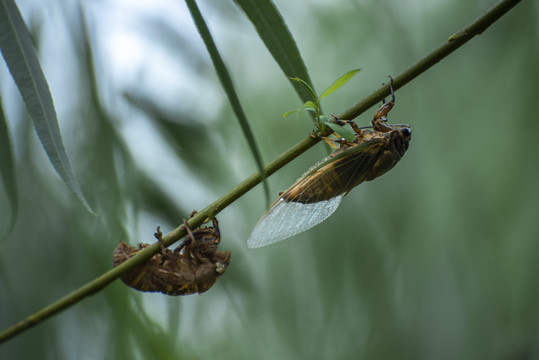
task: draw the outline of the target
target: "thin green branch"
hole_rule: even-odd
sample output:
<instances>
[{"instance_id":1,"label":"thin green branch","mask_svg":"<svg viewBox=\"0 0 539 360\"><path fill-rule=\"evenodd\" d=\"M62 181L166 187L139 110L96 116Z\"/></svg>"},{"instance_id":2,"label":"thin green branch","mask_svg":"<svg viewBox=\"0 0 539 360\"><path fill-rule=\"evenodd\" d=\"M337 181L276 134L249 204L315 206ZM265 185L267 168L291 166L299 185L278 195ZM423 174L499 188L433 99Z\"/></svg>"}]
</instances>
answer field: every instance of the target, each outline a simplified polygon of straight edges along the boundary
<instances>
[{"instance_id":1,"label":"thin green branch","mask_svg":"<svg viewBox=\"0 0 539 360\"><path fill-rule=\"evenodd\" d=\"M86 297L95 293L115 280L123 274L142 264L158 252L160 248L158 242L139 252L132 258L61 299L12 326L0 334L0 343L12 338L19 333L64 310ZM394 78L394 88L400 88L415 78L475 36L481 33L513 7L522 0L503 0L491 8L469 25L453 35L445 42L416 63ZM201 225L205 220L214 216L254 187L262 181L261 173L255 173L222 197L191 218L188 223L191 228L195 228ZM269 176L314 145L318 140L307 136L264 168L265 173ZM374 91L369 95L339 115L342 119L353 119L380 101L390 93L389 86L385 85ZM163 237L164 245L169 246L183 237L186 231L179 227Z\"/></svg>"},{"instance_id":2,"label":"thin green branch","mask_svg":"<svg viewBox=\"0 0 539 360\"><path fill-rule=\"evenodd\" d=\"M452 35L443 43L421 59L401 73L394 77L393 87L395 90L402 87L409 82L414 79L474 37L480 34L522 0L502 0L493 6L467 26ZM344 111L339 117L348 120L353 119L390 94L389 85L386 85L374 91L363 99Z\"/></svg>"}]
</instances>

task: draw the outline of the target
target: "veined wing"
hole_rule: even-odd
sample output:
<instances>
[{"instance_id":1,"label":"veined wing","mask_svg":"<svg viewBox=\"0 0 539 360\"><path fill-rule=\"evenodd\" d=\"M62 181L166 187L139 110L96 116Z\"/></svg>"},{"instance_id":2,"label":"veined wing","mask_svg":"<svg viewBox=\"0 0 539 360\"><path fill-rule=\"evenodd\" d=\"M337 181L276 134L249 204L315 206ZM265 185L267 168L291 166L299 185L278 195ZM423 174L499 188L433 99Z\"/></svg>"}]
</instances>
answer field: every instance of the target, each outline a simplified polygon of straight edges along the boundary
<instances>
[{"instance_id":1,"label":"veined wing","mask_svg":"<svg viewBox=\"0 0 539 360\"><path fill-rule=\"evenodd\" d=\"M362 144L345 147L339 149L312 167L288 189L281 195L284 200L289 202L312 203L330 199L338 195L345 194L365 180L367 175L372 171L380 150L380 139L374 139Z\"/></svg>"},{"instance_id":2,"label":"veined wing","mask_svg":"<svg viewBox=\"0 0 539 360\"><path fill-rule=\"evenodd\" d=\"M307 230L319 224L335 212L344 197L352 187L360 183L363 175L371 168L376 158L378 140L368 143L340 149L311 168L274 202L262 216L255 226L248 240L248 248L262 247L287 238Z\"/></svg>"},{"instance_id":3,"label":"veined wing","mask_svg":"<svg viewBox=\"0 0 539 360\"><path fill-rule=\"evenodd\" d=\"M287 202L282 197L278 198L268 210L262 216L255 226L248 240L248 248L255 248L262 247L287 238L310 229L325 220L337 209L341 202L345 194L341 194L328 200L307 204L296 202Z\"/></svg>"}]
</instances>

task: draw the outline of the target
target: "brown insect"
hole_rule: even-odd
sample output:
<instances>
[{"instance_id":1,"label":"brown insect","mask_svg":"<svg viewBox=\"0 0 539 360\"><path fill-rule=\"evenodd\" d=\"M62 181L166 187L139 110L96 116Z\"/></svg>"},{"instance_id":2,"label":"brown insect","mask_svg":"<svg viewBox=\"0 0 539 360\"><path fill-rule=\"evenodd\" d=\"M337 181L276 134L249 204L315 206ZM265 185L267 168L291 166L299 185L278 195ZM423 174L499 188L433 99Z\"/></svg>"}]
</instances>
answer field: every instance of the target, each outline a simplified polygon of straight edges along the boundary
<instances>
[{"instance_id":1,"label":"brown insect","mask_svg":"<svg viewBox=\"0 0 539 360\"><path fill-rule=\"evenodd\" d=\"M174 296L206 292L226 270L231 260L231 253L227 251L218 251L217 247L220 242L220 234L217 219L213 218L213 227L199 228L193 232L185 220L184 225L188 233L184 241L173 251L164 247L162 243L162 235L159 226L155 235L162 247L161 252L155 255L142 265L121 277L122 281L127 285L137 290L148 292L159 292ZM149 244L140 244L138 249L121 242L113 252L113 263L115 267L132 257L139 251L149 246Z\"/></svg>"},{"instance_id":2,"label":"brown insect","mask_svg":"<svg viewBox=\"0 0 539 360\"><path fill-rule=\"evenodd\" d=\"M265 212L255 226L248 240L248 246L252 248L261 247L287 238L309 229L328 218L339 206L344 196L348 194L352 189L363 182L372 180L386 173L398 163L408 148L411 137L411 128L407 125L388 125L386 115L394 105L395 99L393 88L393 80L390 76L391 81L390 86L392 101L384 102L375 114L372 120L372 130L361 129L352 121L341 120L335 117L337 123L342 125L348 123L352 126L355 133L355 141L350 141L343 139L326 139L340 144L340 148L311 168L287 190L280 195Z\"/></svg>"}]
</instances>

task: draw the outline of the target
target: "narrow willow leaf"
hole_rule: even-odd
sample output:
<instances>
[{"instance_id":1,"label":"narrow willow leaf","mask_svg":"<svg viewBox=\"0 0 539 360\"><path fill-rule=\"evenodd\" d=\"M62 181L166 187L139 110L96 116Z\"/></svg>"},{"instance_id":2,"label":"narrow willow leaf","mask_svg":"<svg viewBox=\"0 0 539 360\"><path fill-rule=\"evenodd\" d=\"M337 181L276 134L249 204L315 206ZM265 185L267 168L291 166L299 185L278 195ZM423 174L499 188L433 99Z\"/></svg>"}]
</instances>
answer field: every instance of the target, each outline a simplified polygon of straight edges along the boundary
<instances>
[{"instance_id":1,"label":"narrow willow leaf","mask_svg":"<svg viewBox=\"0 0 539 360\"><path fill-rule=\"evenodd\" d=\"M297 113L297 118L299 119L303 113L304 111L308 111L310 113L316 113L316 110L310 105L306 104L304 104L302 108L298 109L291 110L287 112L282 116L285 117L286 117L294 113Z\"/></svg>"},{"instance_id":2,"label":"narrow willow leaf","mask_svg":"<svg viewBox=\"0 0 539 360\"><path fill-rule=\"evenodd\" d=\"M302 79L298 77L290 77L289 79L295 82L299 83L305 87L308 91L310 95L310 99L308 99L304 102L316 102L318 98L316 93L314 89L308 83Z\"/></svg>"},{"instance_id":3,"label":"narrow willow leaf","mask_svg":"<svg viewBox=\"0 0 539 360\"><path fill-rule=\"evenodd\" d=\"M240 124L242 130L245 136L258 168L264 179L266 176L261 155L253 133L250 127L233 84L232 79L220 54L214 41L210 31L195 1L193 0L185 0L194 22L211 58L222 86L230 102L232 108ZM264 190L267 204L270 202L269 184L264 180Z\"/></svg>"},{"instance_id":4,"label":"narrow willow leaf","mask_svg":"<svg viewBox=\"0 0 539 360\"><path fill-rule=\"evenodd\" d=\"M308 101L303 104L303 109L312 111L316 111L316 105L315 103L311 101Z\"/></svg>"},{"instance_id":5,"label":"narrow willow leaf","mask_svg":"<svg viewBox=\"0 0 539 360\"><path fill-rule=\"evenodd\" d=\"M293 109L295 110L291 110L287 112L282 116L285 117L286 117L301 110L302 109Z\"/></svg>"},{"instance_id":6,"label":"narrow willow leaf","mask_svg":"<svg viewBox=\"0 0 539 360\"><path fill-rule=\"evenodd\" d=\"M321 94L319 99L321 99L329 95L337 90L349 81L355 74L361 70L362 69L355 69L350 71L343 75L338 79L326 90Z\"/></svg>"},{"instance_id":7,"label":"narrow willow leaf","mask_svg":"<svg viewBox=\"0 0 539 360\"><path fill-rule=\"evenodd\" d=\"M281 15L271 0L234 0L251 21L263 42L287 77L298 77L305 80L312 88L314 88L306 67L296 43ZM312 99L308 91L297 83L292 82L296 91L303 102Z\"/></svg>"},{"instance_id":8,"label":"narrow willow leaf","mask_svg":"<svg viewBox=\"0 0 539 360\"><path fill-rule=\"evenodd\" d=\"M10 223L7 230L6 235L10 234L16 220L18 209L18 199L17 186L12 148L9 136L8 126L4 114L2 103L0 98L0 174L2 178L2 182L10 204L11 210L11 214ZM8 219L4 218L4 220L6 224Z\"/></svg>"},{"instance_id":9,"label":"narrow willow leaf","mask_svg":"<svg viewBox=\"0 0 539 360\"><path fill-rule=\"evenodd\" d=\"M69 189L75 194L91 213L95 214L91 209L83 195L73 173L67 154L64 147L52 99L48 85L40 65L28 31L20 13L13 0L2 0L0 4L0 48L11 74L17 85L41 142L53 166Z\"/></svg>"}]
</instances>

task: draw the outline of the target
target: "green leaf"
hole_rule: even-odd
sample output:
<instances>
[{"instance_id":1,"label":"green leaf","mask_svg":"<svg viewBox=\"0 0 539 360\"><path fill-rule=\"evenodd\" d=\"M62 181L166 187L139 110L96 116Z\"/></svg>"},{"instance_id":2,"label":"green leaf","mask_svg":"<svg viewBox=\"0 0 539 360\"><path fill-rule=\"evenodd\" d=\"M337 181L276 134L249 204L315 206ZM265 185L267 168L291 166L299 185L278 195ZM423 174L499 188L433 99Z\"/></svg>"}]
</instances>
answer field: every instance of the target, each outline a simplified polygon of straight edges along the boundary
<instances>
[{"instance_id":1,"label":"green leaf","mask_svg":"<svg viewBox=\"0 0 539 360\"><path fill-rule=\"evenodd\" d=\"M312 111L316 111L316 105L315 103L311 101L308 101L304 103L302 108L306 110Z\"/></svg>"},{"instance_id":2,"label":"green leaf","mask_svg":"<svg viewBox=\"0 0 539 360\"><path fill-rule=\"evenodd\" d=\"M303 87L307 89L310 95L310 99L308 99L304 102L312 101L316 102L318 98L316 93L314 89L305 81L302 79L298 77L290 77L289 79L294 82L300 83Z\"/></svg>"},{"instance_id":3,"label":"green leaf","mask_svg":"<svg viewBox=\"0 0 539 360\"><path fill-rule=\"evenodd\" d=\"M338 79L326 90L321 94L319 100L329 95L337 90L349 81L355 74L361 70L362 69L355 69L350 71L343 75Z\"/></svg>"},{"instance_id":4,"label":"green leaf","mask_svg":"<svg viewBox=\"0 0 539 360\"><path fill-rule=\"evenodd\" d=\"M185 0L194 22L211 58L219 79L228 98L232 108L240 124L240 126L247 141L258 168L264 179L266 177L263 163L261 155L253 133L245 115L238 96L233 84L232 79L220 54L214 41L210 31L198 7L195 0ZM264 180L264 189L266 201L269 205L270 199L269 184Z\"/></svg>"},{"instance_id":5,"label":"green leaf","mask_svg":"<svg viewBox=\"0 0 539 360\"><path fill-rule=\"evenodd\" d=\"M311 89L314 88L306 67L296 43L282 17L271 0L234 0L253 24L261 39L287 77L299 77L309 84ZM296 91L303 102L310 100L311 94L304 88L293 82L292 83Z\"/></svg>"},{"instance_id":6,"label":"green leaf","mask_svg":"<svg viewBox=\"0 0 539 360\"><path fill-rule=\"evenodd\" d=\"M287 112L283 115L283 119L284 118L288 116L301 110L302 109L293 109L295 110L291 110Z\"/></svg>"},{"instance_id":7,"label":"green leaf","mask_svg":"<svg viewBox=\"0 0 539 360\"><path fill-rule=\"evenodd\" d=\"M2 103L0 98L0 172L2 180L11 208L11 214L10 223L7 230L6 235L9 235L15 223L18 212L18 196L14 162L12 149L9 135L8 126L4 114ZM2 219L7 223L7 218Z\"/></svg>"},{"instance_id":8,"label":"green leaf","mask_svg":"<svg viewBox=\"0 0 539 360\"><path fill-rule=\"evenodd\" d=\"M64 147L52 99L48 85L40 65L28 31L18 9L12 0L3 0L0 4L0 48L11 74L17 85L40 140L53 166L69 189L75 194L90 212L94 214L83 195L73 173L67 154Z\"/></svg>"},{"instance_id":9,"label":"green leaf","mask_svg":"<svg viewBox=\"0 0 539 360\"><path fill-rule=\"evenodd\" d=\"M324 124L330 127L333 131L339 135L339 137L343 138L349 141L353 141L356 139L354 130L351 128L350 124L347 124L343 126L341 126L331 121L325 121Z\"/></svg>"},{"instance_id":10,"label":"green leaf","mask_svg":"<svg viewBox=\"0 0 539 360\"><path fill-rule=\"evenodd\" d=\"M311 113L316 113L316 108L315 104L311 101L307 101L307 102L303 104L302 108L296 109L291 110L287 112L282 116L285 117L286 117L294 113L297 113L298 116L297 116L299 120L299 118L304 111L307 111Z\"/></svg>"}]
</instances>

